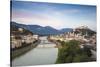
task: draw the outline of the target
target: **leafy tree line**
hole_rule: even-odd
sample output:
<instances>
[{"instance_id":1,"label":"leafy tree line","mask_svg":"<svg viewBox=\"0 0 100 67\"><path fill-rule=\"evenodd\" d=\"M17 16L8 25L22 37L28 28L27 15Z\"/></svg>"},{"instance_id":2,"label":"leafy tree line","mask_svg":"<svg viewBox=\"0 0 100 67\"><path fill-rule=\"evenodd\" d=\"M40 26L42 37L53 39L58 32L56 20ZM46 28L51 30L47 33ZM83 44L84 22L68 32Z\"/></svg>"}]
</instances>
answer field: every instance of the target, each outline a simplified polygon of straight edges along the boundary
<instances>
[{"instance_id":1,"label":"leafy tree line","mask_svg":"<svg viewBox=\"0 0 100 67\"><path fill-rule=\"evenodd\" d=\"M90 58L92 54L91 53L90 49L89 49L85 47L83 48L84 49L80 48L79 44L80 46L80 42L75 40L72 40L68 42L61 41L62 47L63 48L58 48L59 53L58 51L58 57L56 63L66 63L79 62L86 62L91 61L91 58Z\"/></svg>"}]
</instances>

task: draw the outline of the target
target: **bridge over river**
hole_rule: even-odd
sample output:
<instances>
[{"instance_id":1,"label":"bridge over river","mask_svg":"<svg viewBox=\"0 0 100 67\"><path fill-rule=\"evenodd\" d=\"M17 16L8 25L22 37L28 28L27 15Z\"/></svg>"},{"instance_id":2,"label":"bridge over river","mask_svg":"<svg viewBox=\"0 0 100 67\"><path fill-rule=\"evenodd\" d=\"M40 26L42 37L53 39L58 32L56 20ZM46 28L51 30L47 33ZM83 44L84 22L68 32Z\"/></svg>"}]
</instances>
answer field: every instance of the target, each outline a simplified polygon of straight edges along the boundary
<instances>
[{"instance_id":1,"label":"bridge over river","mask_svg":"<svg viewBox=\"0 0 100 67\"><path fill-rule=\"evenodd\" d=\"M12 62L12 66L22 66L33 65L37 65L50 64L54 64L56 61L58 53L58 48L53 48L57 45L53 43L48 41L46 36L44 37L40 37L40 41L41 40L40 44L38 44L38 46L25 54L19 57L15 58Z\"/></svg>"}]
</instances>

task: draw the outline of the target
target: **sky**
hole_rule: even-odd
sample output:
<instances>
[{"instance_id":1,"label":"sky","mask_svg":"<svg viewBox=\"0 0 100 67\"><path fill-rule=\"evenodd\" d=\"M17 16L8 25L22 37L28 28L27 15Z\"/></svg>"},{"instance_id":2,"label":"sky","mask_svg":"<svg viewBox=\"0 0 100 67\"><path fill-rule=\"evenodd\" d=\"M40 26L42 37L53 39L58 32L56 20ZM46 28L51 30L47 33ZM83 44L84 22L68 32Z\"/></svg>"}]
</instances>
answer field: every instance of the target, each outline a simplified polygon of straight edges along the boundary
<instances>
[{"instance_id":1,"label":"sky","mask_svg":"<svg viewBox=\"0 0 100 67\"><path fill-rule=\"evenodd\" d=\"M12 7L11 5L12 10L10 11L12 11L11 16L12 16L12 20L10 21L14 21L18 23L30 25L32 24L33 25L50 26L56 28L56 29L67 28L75 28L77 27L86 25L87 26L91 29L96 31L96 6L90 5L82 5L70 4L50 3L36 2L20 1L12 1Z\"/></svg>"}]
</instances>

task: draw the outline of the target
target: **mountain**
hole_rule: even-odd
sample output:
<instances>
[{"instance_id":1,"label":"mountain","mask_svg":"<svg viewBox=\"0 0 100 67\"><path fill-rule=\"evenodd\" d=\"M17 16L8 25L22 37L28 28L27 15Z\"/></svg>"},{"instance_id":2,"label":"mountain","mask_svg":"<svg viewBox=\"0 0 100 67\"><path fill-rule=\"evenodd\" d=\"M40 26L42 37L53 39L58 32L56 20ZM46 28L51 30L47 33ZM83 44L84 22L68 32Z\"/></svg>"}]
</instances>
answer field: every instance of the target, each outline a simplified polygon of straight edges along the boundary
<instances>
[{"instance_id":1,"label":"mountain","mask_svg":"<svg viewBox=\"0 0 100 67\"><path fill-rule=\"evenodd\" d=\"M80 34L84 35L92 36L97 33L86 26L82 26L77 28L76 28L74 32L77 33L82 33Z\"/></svg>"},{"instance_id":2,"label":"mountain","mask_svg":"<svg viewBox=\"0 0 100 67\"><path fill-rule=\"evenodd\" d=\"M14 22L11 22L10 25L10 31L11 35L18 35L16 36L21 35L26 35L31 33L32 35L33 33L31 31L24 28L22 28L26 26L22 24L18 24ZM19 28L23 29L23 32L19 31ZM21 28L21 26L22 26L22 27Z\"/></svg>"},{"instance_id":3,"label":"mountain","mask_svg":"<svg viewBox=\"0 0 100 67\"><path fill-rule=\"evenodd\" d=\"M60 30L58 30L52 27L48 26L42 27L44 26L36 25L30 25L20 24L15 22L11 22L12 25L14 26L23 28L28 30L34 33L34 34L43 35L43 36L46 35L55 35L63 33L72 31L74 29L69 28L65 28Z\"/></svg>"},{"instance_id":4,"label":"mountain","mask_svg":"<svg viewBox=\"0 0 100 67\"><path fill-rule=\"evenodd\" d=\"M60 30L62 33L71 32L74 30L71 28L64 28Z\"/></svg>"},{"instance_id":5,"label":"mountain","mask_svg":"<svg viewBox=\"0 0 100 67\"><path fill-rule=\"evenodd\" d=\"M28 29L26 27L28 26L24 24L20 24L12 21L11 23L10 21L10 26L15 26L19 28L22 27L20 28Z\"/></svg>"}]
</instances>

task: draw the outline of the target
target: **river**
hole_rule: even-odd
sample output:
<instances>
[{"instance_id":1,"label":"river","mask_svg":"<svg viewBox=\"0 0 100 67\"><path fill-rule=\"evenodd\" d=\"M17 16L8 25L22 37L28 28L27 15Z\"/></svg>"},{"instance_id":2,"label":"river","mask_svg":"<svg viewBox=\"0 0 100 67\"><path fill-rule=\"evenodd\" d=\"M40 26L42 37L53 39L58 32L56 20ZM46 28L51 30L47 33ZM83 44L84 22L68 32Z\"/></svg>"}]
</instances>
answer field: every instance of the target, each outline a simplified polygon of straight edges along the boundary
<instances>
[{"instance_id":1,"label":"river","mask_svg":"<svg viewBox=\"0 0 100 67\"><path fill-rule=\"evenodd\" d=\"M55 48L53 47L57 45L53 43L52 43L47 40L47 37L40 37L41 43L40 41L40 45L39 43L38 46L25 54L19 57L15 58L12 62L12 66L24 66L37 65L51 64L54 64L56 61L58 53L58 48Z\"/></svg>"}]
</instances>

